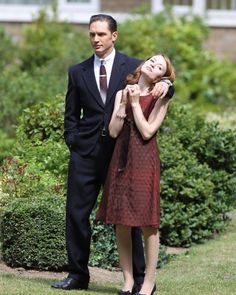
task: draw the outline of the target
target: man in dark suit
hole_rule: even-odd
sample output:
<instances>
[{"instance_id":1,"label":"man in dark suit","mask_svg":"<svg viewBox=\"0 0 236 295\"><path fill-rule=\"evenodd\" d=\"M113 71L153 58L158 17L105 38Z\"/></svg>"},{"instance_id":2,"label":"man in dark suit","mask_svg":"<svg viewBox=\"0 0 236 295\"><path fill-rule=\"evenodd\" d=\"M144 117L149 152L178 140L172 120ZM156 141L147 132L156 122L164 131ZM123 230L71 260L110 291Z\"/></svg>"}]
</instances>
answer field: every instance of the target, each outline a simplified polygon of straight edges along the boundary
<instances>
[{"instance_id":1,"label":"man in dark suit","mask_svg":"<svg viewBox=\"0 0 236 295\"><path fill-rule=\"evenodd\" d=\"M94 50L94 55L81 63L73 66L69 69L68 87L65 106L65 140L70 152L70 157L68 173L68 187L66 213L66 238L69 268L69 276L61 282L54 283L52 287L65 290L74 289L88 289L89 277L88 263L90 252L91 230L89 222L89 218L100 190L104 182L114 146L114 140L108 135L108 125L112 114L115 96L117 91L125 87L125 77L141 64L141 60L129 57L115 50L114 45L118 35L116 22L111 16L100 14L91 17L89 27L91 45ZM132 232L133 246L133 268L135 283L133 292L138 291L143 281L145 265L140 229L133 228ZM156 95L164 97L167 93L169 86L166 82L160 82L155 88ZM105 77L107 88L103 93L100 79ZM101 60L105 68L105 74L100 72Z\"/></svg>"}]
</instances>

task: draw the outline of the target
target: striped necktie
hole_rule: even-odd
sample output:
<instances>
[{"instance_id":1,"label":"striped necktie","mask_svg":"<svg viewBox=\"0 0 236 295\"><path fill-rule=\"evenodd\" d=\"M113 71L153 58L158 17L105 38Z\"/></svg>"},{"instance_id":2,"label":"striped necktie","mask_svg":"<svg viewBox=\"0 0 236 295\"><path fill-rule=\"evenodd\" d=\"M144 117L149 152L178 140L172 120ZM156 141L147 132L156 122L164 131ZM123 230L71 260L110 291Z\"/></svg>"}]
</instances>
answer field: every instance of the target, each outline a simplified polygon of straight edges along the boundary
<instances>
[{"instance_id":1,"label":"striped necktie","mask_svg":"<svg viewBox=\"0 0 236 295\"><path fill-rule=\"evenodd\" d=\"M104 65L104 60L101 60L99 76L100 87L100 91L102 99L105 105L106 100L107 88L107 80L106 69Z\"/></svg>"}]
</instances>

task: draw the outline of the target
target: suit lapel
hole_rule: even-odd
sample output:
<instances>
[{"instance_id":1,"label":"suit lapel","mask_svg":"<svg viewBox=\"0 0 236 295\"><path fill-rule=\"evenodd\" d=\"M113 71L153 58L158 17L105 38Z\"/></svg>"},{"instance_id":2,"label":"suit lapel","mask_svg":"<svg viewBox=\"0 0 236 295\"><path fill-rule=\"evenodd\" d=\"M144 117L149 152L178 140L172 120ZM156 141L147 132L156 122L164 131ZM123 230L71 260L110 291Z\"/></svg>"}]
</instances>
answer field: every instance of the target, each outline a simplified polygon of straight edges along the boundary
<instances>
[{"instance_id":1,"label":"suit lapel","mask_svg":"<svg viewBox=\"0 0 236 295\"><path fill-rule=\"evenodd\" d=\"M114 60L111 75L108 87L106 102L106 104L107 104L114 94L116 92L120 89L118 88L123 76L123 72L125 63L125 59L124 59L122 54L116 51L115 59Z\"/></svg>"},{"instance_id":2,"label":"suit lapel","mask_svg":"<svg viewBox=\"0 0 236 295\"><path fill-rule=\"evenodd\" d=\"M94 57L92 56L93 57L89 58L83 66L83 78L88 90L90 93L95 99L100 106L104 108L104 104L103 102L98 88L97 85L94 72Z\"/></svg>"},{"instance_id":3,"label":"suit lapel","mask_svg":"<svg viewBox=\"0 0 236 295\"><path fill-rule=\"evenodd\" d=\"M106 105L109 101L118 90L120 90L119 87L120 83L122 80L125 63L125 61L124 56L120 53L116 51L115 59L114 60L110 79L107 94L106 103ZM95 99L100 106L104 108L104 104L101 97L96 81L94 71L94 56L91 56L86 62L83 66L83 78L88 90L90 93Z\"/></svg>"}]
</instances>

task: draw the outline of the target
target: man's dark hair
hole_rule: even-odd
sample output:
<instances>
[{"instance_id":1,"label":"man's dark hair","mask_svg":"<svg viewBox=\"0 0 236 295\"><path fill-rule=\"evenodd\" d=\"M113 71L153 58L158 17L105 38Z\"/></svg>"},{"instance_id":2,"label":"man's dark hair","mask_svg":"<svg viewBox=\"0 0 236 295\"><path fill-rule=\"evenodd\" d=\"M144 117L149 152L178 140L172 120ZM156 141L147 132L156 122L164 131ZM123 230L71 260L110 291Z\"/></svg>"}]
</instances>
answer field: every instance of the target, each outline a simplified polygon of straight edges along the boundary
<instances>
[{"instance_id":1,"label":"man's dark hair","mask_svg":"<svg viewBox=\"0 0 236 295\"><path fill-rule=\"evenodd\" d=\"M89 28L90 26L93 22L100 21L106 21L108 24L109 29L112 33L116 31L117 31L117 23L116 21L112 16L104 14L99 14L91 16L89 23Z\"/></svg>"}]
</instances>

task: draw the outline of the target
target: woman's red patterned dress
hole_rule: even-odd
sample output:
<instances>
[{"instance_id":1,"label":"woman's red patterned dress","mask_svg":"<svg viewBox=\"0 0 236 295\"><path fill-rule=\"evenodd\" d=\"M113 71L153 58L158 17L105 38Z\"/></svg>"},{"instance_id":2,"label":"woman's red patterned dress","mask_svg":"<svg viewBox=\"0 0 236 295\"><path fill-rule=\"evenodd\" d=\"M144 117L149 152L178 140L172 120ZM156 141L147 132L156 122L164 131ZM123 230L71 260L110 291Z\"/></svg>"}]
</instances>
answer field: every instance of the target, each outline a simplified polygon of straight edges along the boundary
<instances>
[{"instance_id":1,"label":"woman's red patterned dress","mask_svg":"<svg viewBox=\"0 0 236 295\"><path fill-rule=\"evenodd\" d=\"M160 166L159 153L156 140L156 133L150 140L143 140L135 124L132 112L131 106L127 104L127 116L124 123L123 129L117 139L113 155L110 164L106 181L104 188L103 197L97 213L97 219L109 224L120 224L130 226L148 226L159 227L160 223ZM156 102L152 95L140 96L140 103L143 113L147 120Z\"/></svg>"}]
</instances>

